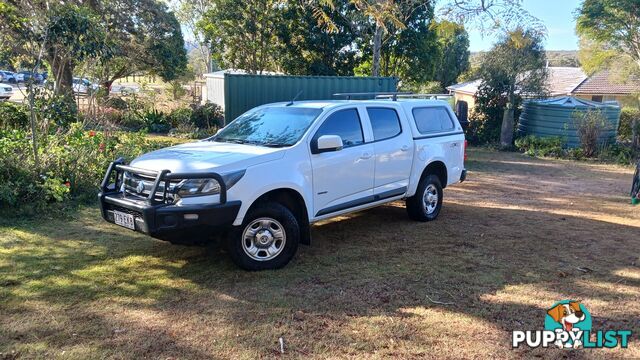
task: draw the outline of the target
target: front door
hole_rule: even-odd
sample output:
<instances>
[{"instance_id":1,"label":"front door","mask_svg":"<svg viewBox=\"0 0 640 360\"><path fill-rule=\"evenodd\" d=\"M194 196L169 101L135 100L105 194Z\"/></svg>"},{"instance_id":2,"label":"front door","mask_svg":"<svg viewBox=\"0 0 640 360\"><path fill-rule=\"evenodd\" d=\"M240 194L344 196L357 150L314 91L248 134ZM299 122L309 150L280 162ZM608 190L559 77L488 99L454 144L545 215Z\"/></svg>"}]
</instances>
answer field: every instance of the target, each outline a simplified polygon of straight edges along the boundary
<instances>
[{"instance_id":1,"label":"front door","mask_svg":"<svg viewBox=\"0 0 640 360\"><path fill-rule=\"evenodd\" d=\"M329 115L320 126L312 138L312 144L322 135L339 135L343 142L343 149L335 151L320 153L311 155L314 197L314 217L330 214L371 201L373 193L374 173L374 165L375 161L373 144L366 144L361 121L357 108L340 109Z\"/></svg>"}]
</instances>

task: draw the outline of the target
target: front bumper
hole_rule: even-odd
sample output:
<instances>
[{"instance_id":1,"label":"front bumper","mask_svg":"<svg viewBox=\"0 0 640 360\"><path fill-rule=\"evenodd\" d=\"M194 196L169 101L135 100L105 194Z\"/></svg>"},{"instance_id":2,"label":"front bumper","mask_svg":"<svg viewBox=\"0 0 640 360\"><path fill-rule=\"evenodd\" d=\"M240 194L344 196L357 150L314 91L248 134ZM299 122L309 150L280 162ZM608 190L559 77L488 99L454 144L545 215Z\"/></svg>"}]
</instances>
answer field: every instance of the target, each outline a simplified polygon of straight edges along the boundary
<instances>
[{"instance_id":1,"label":"front bumper","mask_svg":"<svg viewBox=\"0 0 640 360\"><path fill-rule=\"evenodd\" d=\"M135 230L149 235L153 237L163 238L166 234L175 234L183 230L199 228L209 228L224 227L232 225L239 211L241 205L241 201L229 201L223 204L211 204L180 206L165 204L150 205L144 201L130 198L120 192L99 193L102 216L107 222L115 223L113 211L120 211L134 216Z\"/></svg>"},{"instance_id":2,"label":"front bumper","mask_svg":"<svg viewBox=\"0 0 640 360\"><path fill-rule=\"evenodd\" d=\"M110 165L101 186L99 197L102 216L108 222L115 223L113 211L117 211L133 215L135 231L141 232L157 238L163 239L177 235L187 236L188 231L196 233L217 228L230 226L235 220L241 205L241 201L226 201L226 186L221 176L216 173L194 174L172 174L167 169L152 175L150 171L125 166L122 160L118 159ZM165 190L169 181L175 179L187 179L189 178L216 178L220 184L220 202L215 204L177 205L172 204L166 197L166 192L158 194L156 190L160 188L160 184L165 182ZM154 185L147 199L127 194L120 191L124 171L135 172L142 172L155 177ZM113 183L109 182L113 179Z\"/></svg>"}]
</instances>

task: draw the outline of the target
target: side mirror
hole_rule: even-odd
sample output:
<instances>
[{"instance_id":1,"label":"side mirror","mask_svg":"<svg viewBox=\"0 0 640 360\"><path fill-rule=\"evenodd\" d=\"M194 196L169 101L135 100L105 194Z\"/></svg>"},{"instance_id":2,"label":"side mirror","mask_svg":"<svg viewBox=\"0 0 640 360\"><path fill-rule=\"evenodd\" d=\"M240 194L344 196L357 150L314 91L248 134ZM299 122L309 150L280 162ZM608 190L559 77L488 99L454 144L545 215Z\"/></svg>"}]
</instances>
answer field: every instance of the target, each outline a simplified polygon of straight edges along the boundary
<instances>
[{"instance_id":1,"label":"side mirror","mask_svg":"<svg viewBox=\"0 0 640 360\"><path fill-rule=\"evenodd\" d=\"M317 143L316 150L318 150L313 153L318 153L336 151L343 149L343 143L341 137L337 135L324 135L319 137L316 141Z\"/></svg>"}]
</instances>

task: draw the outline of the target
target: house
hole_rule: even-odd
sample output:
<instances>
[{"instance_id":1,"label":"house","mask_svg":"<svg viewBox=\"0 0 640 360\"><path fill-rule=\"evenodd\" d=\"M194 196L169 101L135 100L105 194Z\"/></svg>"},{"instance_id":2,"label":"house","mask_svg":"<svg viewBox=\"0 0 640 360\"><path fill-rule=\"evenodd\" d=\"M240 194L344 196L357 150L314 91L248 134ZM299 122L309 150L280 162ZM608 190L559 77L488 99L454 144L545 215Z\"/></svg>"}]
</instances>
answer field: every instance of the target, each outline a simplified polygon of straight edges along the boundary
<instances>
[{"instance_id":1,"label":"house","mask_svg":"<svg viewBox=\"0 0 640 360\"><path fill-rule=\"evenodd\" d=\"M589 77L572 90L571 94L577 97L597 102L616 101L622 105L637 105L640 92L640 77L631 75L624 82L618 81L613 76L608 70L604 70Z\"/></svg>"},{"instance_id":2,"label":"house","mask_svg":"<svg viewBox=\"0 0 640 360\"><path fill-rule=\"evenodd\" d=\"M591 76L587 76L581 68L571 67L549 67L548 90L551 97L574 96L585 99L598 102L609 101L617 101L624 104L634 100L640 91L640 78L636 77L632 77L624 84L619 84L612 80L609 71L602 71ZM461 101L466 102L471 112L475 107L475 97L481 83L480 79L448 86L447 90L453 95L456 102Z\"/></svg>"}]
</instances>

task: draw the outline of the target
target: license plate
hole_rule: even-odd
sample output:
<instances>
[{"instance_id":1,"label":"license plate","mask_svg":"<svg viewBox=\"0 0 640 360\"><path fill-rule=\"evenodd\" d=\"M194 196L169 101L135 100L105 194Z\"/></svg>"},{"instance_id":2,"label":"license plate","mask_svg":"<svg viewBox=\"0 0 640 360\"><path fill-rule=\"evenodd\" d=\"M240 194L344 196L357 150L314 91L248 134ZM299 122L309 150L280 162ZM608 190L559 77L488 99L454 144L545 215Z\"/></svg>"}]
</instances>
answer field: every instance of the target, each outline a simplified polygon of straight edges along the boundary
<instances>
[{"instance_id":1,"label":"license plate","mask_svg":"<svg viewBox=\"0 0 640 360\"><path fill-rule=\"evenodd\" d=\"M113 212L114 220L115 224L134 230L135 230L135 224L134 217L133 215L114 210Z\"/></svg>"}]
</instances>

